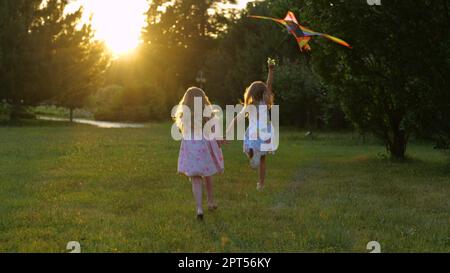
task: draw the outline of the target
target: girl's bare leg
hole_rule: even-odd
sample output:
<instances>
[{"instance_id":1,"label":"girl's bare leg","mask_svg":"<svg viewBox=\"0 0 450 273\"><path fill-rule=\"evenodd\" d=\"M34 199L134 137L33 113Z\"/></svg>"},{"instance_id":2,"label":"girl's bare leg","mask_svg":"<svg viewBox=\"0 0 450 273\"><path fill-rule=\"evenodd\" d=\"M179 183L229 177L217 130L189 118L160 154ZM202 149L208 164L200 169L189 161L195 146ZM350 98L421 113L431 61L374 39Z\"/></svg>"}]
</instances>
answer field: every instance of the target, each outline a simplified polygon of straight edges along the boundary
<instances>
[{"instance_id":1,"label":"girl's bare leg","mask_svg":"<svg viewBox=\"0 0 450 273\"><path fill-rule=\"evenodd\" d=\"M252 159L254 155L253 150L254 149L250 149L247 154L247 155L249 159Z\"/></svg>"},{"instance_id":2,"label":"girl's bare leg","mask_svg":"<svg viewBox=\"0 0 450 273\"><path fill-rule=\"evenodd\" d=\"M205 177L205 183L207 191L207 194L208 208L213 210L217 208L217 205L214 200L213 185L213 177Z\"/></svg>"},{"instance_id":3,"label":"girl's bare leg","mask_svg":"<svg viewBox=\"0 0 450 273\"><path fill-rule=\"evenodd\" d=\"M260 181L259 181L261 188L263 188L265 184L266 172L266 156L262 156L261 158L259 171Z\"/></svg>"},{"instance_id":4,"label":"girl's bare leg","mask_svg":"<svg viewBox=\"0 0 450 273\"><path fill-rule=\"evenodd\" d=\"M192 187L194 196L196 202L197 212L198 215L203 215L202 198L202 178L200 177L192 177L191 179L192 183Z\"/></svg>"}]
</instances>

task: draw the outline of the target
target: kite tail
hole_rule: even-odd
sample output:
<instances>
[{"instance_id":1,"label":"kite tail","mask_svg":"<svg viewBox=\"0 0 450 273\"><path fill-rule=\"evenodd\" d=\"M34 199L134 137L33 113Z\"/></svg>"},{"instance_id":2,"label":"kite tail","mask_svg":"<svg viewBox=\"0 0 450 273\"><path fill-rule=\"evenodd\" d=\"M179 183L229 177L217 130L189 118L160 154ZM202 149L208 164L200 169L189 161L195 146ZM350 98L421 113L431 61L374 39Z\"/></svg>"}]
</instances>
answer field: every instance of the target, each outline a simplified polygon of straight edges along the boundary
<instances>
[{"instance_id":1,"label":"kite tail","mask_svg":"<svg viewBox=\"0 0 450 273\"><path fill-rule=\"evenodd\" d=\"M353 47L350 45L346 42L341 39L338 38L330 35L325 34L321 35L325 38L326 38L336 43L349 48L351 49Z\"/></svg>"}]
</instances>

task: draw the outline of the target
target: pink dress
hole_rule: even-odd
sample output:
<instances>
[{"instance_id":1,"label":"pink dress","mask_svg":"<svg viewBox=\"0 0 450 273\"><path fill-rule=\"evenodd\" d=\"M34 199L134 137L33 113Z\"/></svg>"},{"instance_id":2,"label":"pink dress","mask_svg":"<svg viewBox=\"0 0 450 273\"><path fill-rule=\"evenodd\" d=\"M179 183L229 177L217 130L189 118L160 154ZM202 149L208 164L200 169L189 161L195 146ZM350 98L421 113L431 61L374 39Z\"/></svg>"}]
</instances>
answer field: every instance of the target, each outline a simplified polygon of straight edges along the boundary
<instances>
[{"instance_id":1,"label":"pink dress","mask_svg":"<svg viewBox=\"0 0 450 273\"><path fill-rule=\"evenodd\" d=\"M183 174L189 177L200 176L206 177L215 175L224 171L224 161L222 151L216 140L203 140L182 140L178 162L178 173Z\"/></svg>"}]
</instances>

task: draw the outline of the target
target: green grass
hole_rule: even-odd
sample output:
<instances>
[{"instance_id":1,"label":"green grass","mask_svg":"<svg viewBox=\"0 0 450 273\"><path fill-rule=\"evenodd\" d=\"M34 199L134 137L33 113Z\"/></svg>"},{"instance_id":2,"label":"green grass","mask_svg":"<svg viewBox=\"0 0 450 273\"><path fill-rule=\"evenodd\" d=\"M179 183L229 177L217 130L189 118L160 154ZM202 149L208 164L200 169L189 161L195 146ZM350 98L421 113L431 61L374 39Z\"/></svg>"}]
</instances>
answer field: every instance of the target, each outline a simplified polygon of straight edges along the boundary
<instances>
[{"instance_id":1,"label":"green grass","mask_svg":"<svg viewBox=\"0 0 450 273\"><path fill-rule=\"evenodd\" d=\"M290 130L282 132L280 149L276 155L269 158L268 186L263 193L256 192L257 174L250 169L242 152L241 143L237 142L225 148L226 174L216 177L216 194L220 207L217 212L206 214L204 224L196 221L191 186L187 179L176 174L179 144L170 138L169 124L153 124L144 129L100 129L92 127L62 124L40 123L40 126L0 127L0 252L64 252L68 241L80 241L83 252L367 252L366 245L369 241L380 241L383 252L450 252L450 167L446 157L425 143L409 145L409 163L396 163L385 159L383 147L373 140L362 146L348 134L320 134L316 141L305 138L304 133Z\"/></svg>"}]
</instances>

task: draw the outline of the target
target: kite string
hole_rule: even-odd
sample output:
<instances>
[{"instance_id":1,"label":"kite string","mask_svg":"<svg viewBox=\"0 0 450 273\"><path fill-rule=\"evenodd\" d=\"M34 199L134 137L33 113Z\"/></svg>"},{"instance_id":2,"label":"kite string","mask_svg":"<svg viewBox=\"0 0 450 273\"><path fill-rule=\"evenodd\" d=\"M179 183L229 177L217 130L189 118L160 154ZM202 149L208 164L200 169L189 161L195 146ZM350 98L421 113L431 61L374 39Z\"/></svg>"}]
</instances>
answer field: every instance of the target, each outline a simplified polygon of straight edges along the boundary
<instances>
[{"instance_id":1,"label":"kite string","mask_svg":"<svg viewBox=\"0 0 450 273\"><path fill-rule=\"evenodd\" d=\"M288 38L289 38L290 34L287 34L283 40L276 46L274 50L270 55L270 57L275 57L274 55L283 44Z\"/></svg>"}]
</instances>

